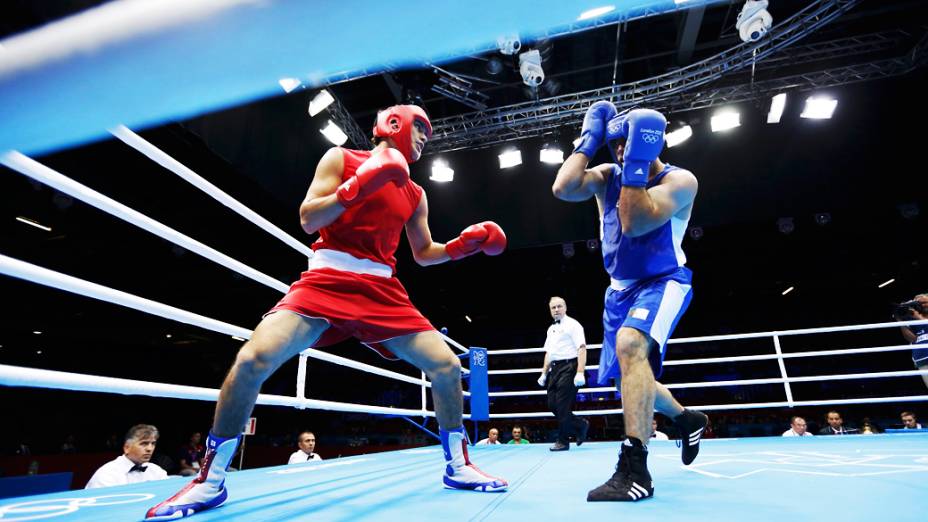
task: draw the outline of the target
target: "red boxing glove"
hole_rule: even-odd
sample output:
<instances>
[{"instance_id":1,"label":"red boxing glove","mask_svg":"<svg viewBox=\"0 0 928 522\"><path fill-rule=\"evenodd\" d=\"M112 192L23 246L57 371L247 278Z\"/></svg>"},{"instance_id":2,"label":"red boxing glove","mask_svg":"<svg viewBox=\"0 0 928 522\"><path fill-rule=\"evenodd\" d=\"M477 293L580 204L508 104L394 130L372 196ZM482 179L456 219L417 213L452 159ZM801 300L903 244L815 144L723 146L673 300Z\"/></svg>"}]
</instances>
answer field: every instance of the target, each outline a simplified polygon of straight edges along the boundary
<instances>
[{"instance_id":1,"label":"red boxing glove","mask_svg":"<svg viewBox=\"0 0 928 522\"><path fill-rule=\"evenodd\" d=\"M398 187L402 187L409 179L409 166L404 156L397 150L390 147L378 153L373 155L358 167L354 176L341 184L338 188L336 193L338 201L343 207L348 208L357 204L363 199L378 190L388 182L392 182Z\"/></svg>"},{"instance_id":2,"label":"red boxing glove","mask_svg":"<svg viewBox=\"0 0 928 522\"><path fill-rule=\"evenodd\" d=\"M492 221L488 221L469 226L456 238L445 245L446 252L454 261L482 251L486 254L493 256L498 255L505 250L507 243L506 237L500 226Z\"/></svg>"}]
</instances>

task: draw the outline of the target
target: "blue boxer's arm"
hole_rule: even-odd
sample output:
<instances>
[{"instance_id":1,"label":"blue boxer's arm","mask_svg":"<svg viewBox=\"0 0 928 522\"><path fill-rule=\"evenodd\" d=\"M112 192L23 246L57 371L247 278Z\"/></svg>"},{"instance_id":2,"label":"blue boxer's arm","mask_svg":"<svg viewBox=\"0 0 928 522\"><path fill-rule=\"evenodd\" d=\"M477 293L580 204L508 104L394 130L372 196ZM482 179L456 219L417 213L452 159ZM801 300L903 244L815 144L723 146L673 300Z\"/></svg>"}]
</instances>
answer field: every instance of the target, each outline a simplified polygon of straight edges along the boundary
<instances>
[{"instance_id":1,"label":"blue boxer's arm","mask_svg":"<svg viewBox=\"0 0 928 522\"><path fill-rule=\"evenodd\" d=\"M552 186L552 193L557 199L574 202L584 201L598 194L603 193L608 175L612 168L612 164L603 164L587 170L585 156L573 154L562 165Z\"/></svg>"},{"instance_id":2,"label":"blue boxer's arm","mask_svg":"<svg viewBox=\"0 0 928 522\"><path fill-rule=\"evenodd\" d=\"M659 184L646 190L627 186L622 189L618 205L618 209L622 226L622 234L629 237L636 237L646 234L664 224L674 215L693 203L698 189L698 182L693 174L686 170L678 169L667 174Z\"/></svg>"}]
</instances>

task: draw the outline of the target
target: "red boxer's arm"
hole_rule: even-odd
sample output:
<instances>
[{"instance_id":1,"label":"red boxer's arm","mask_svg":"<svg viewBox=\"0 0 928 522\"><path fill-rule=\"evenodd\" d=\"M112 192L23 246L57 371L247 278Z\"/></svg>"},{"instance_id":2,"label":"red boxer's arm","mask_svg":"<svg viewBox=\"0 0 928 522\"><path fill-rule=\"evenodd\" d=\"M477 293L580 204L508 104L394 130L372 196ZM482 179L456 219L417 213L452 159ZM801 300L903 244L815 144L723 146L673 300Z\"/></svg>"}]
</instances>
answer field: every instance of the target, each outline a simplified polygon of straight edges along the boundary
<instances>
[{"instance_id":1,"label":"red boxer's arm","mask_svg":"<svg viewBox=\"0 0 928 522\"><path fill-rule=\"evenodd\" d=\"M417 209L406 224L406 233L414 259L420 266L426 266L443 263L450 259L445 250L445 244L433 242L428 223L428 204L426 195L423 190Z\"/></svg>"},{"instance_id":2,"label":"red boxer's arm","mask_svg":"<svg viewBox=\"0 0 928 522\"><path fill-rule=\"evenodd\" d=\"M336 146L327 151L318 164L312 181L305 198L300 207L300 215L302 227L307 234L313 234L323 227L335 221L346 209L337 202L336 190L342 182L344 166L344 157L341 149Z\"/></svg>"}]
</instances>

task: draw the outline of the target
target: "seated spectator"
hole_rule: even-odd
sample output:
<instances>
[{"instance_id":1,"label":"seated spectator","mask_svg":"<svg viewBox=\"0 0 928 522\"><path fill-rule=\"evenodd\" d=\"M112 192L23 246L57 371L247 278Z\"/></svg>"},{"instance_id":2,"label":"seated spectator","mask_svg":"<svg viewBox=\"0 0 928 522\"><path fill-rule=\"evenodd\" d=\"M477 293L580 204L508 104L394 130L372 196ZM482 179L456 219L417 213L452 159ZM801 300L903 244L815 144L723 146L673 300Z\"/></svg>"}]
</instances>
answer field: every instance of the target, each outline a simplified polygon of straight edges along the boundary
<instances>
[{"instance_id":1,"label":"seated spectator","mask_svg":"<svg viewBox=\"0 0 928 522\"><path fill-rule=\"evenodd\" d=\"M159 437L159 433L156 427L151 425L140 424L130 428L125 437L123 447L123 455L105 464L97 470L86 485L86 489L115 486L164 479L168 478L167 473L159 466L150 462Z\"/></svg>"},{"instance_id":2,"label":"seated spectator","mask_svg":"<svg viewBox=\"0 0 928 522\"><path fill-rule=\"evenodd\" d=\"M828 425L824 427L819 431L818 435L845 435L853 433L857 433L857 429L848 429L844 427L841 414L835 410L830 410L826 415L826 421Z\"/></svg>"},{"instance_id":3,"label":"seated spectator","mask_svg":"<svg viewBox=\"0 0 928 522\"><path fill-rule=\"evenodd\" d=\"M814 435L806 430L807 428L806 422L803 417L793 416L790 421L792 427L781 435L784 437L805 436L811 436Z\"/></svg>"},{"instance_id":4,"label":"seated spectator","mask_svg":"<svg viewBox=\"0 0 928 522\"><path fill-rule=\"evenodd\" d=\"M523 429L519 426L514 426L512 429L512 439L506 444L530 444L530 441L522 437Z\"/></svg>"},{"instance_id":5,"label":"seated spectator","mask_svg":"<svg viewBox=\"0 0 928 522\"><path fill-rule=\"evenodd\" d=\"M669 436L666 434L658 430L658 425L657 420L652 418L652 433L651 438L658 440L669 440Z\"/></svg>"},{"instance_id":6,"label":"seated spectator","mask_svg":"<svg viewBox=\"0 0 928 522\"><path fill-rule=\"evenodd\" d=\"M860 432L861 435L872 435L877 434L883 432L876 424L872 423L868 417L865 417L862 421L862 426Z\"/></svg>"},{"instance_id":7,"label":"seated spectator","mask_svg":"<svg viewBox=\"0 0 928 522\"><path fill-rule=\"evenodd\" d=\"M60 448L61 453L68 454L73 454L77 453L76 443L74 435L69 434L63 443Z\"/></svg>"},{"instance_id":8,"label":"seated spectator","mask_svg":"<svg viewBox=\"0 0 928 522\"><path fill-rule=\"evenodd\" d=\"M196 475L199 471L201 462L205 454L205 449L201 443L202 437L201 432L194 432L187 443L180 450L178 458L179 467L178 474L182 476L191 476Z\"/></svg>"},{"instance_id":9,"label":"seated spectator","mask_svg":"<svg viewBox=\"0 0 928 522\"><path fill-rule=\"evenodd\" d=\"M922 425L917 422L917 418L915 414L911 412L907 411L902 413L900 417L902 421L903 425L903 429L924 429Z\"/></svg>"},{"instance_id":10,"label":"seated spectator","mask_svg":"<svg viewBox=\"0 0 928 522\"><path fill-rule=\"evenodd\" d=\"M317 453L314 453L314 449L316 444L316 439L314 433L309 431L304 431L298 435L298 443L299 449L292 454L289 459L288 464L295 464L310 461L320 461L324 459Z\"/></svg>"},{"instance_id":11,"label":"seated spectator","mask_svg":"<svg viewBox=\"0 0 928 522\"><path fill-rule=\"evenodd\" d=\"M488 437L481 440L476 443L478 445L489 445L502 444L499 440L499 433L498 429L494 428L490 428L488 433Z\"/></svg>"},{"instance_id":12,"label":"seated spectator","mask_svg":"<svg viewBox=\"0 0 928 522\"><path fill-rule=\"evenodd\" d=\"M14 454L24 456L31 456L31 450L29 446L25 442L21 440L16 446Z\"/></svg>"},{"instance_id":13,"label":"seated spectator","mask_svg":"<svg viewBox=\"0 0 928 522\"><path fill-rule=\"evenodd\" d=\"M409 445L413 445L415 443L415 439L413 434L411 428L405 428L400 439L400 444L405 446Z\"/></svg>"},{"instance_id":14,"label":"seated spectator","mask_svg":"<svg viewBox=\"0 0 928 522\"><path fill-rule=\"evenodd\" d=\"M362 429L356 426L352 426L350 430L351 434L347 442L349 447L358 447L367 446L369 443L369 439L362 434Z\"/></svg>"}]
</instances>

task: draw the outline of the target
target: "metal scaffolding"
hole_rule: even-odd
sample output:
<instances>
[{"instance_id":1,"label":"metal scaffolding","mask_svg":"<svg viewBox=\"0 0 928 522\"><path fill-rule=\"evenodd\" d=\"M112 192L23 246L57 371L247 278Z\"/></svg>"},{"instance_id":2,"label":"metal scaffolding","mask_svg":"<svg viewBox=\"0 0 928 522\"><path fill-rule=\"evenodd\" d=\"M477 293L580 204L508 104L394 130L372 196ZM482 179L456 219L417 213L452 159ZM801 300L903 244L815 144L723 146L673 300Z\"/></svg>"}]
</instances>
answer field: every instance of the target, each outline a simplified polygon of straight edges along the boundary
<instances>
[{"instance_id":1,"label":"metal scaffolding","mask_svg":"<svg viewBox=\"0 0 928 522\"><path fill-rule=\"evenodd\" d=\"M740 44L704 60L665 74L634 82L464 114L435 120L433 138L427 150L432 153L480 147L544 134L566 125L577 125L588 107L598 100L612 100L619 109L644 104L669 112L710 106L723 101L711 101L714 95L728 102L766 96L771 90L841 84L873 78L901 73L895 71L913 68L902 64L926 61L923 42L904 58L837 68L808 74L796 74L782 78L722 87L709 87L767 59L782 52L796 42L836 19L857 5L863 0L819 0L810 4L775 28L761 42ZM870 44L871 51L891 48L890 42L897 40L891 35L878 33L834 42L813 44L791 54L791 64L859 54Z\"/></svg>"},{"instance_id":2,"label":"metal scaffolding","mask_svg":"<svg viewBox=\"0 0 928 522\"><path fill-rule=\"evenodd\" d=\"M352 148L362 150L370 150L371 144L369 134L362 131L360 127L354 119L341 103L337 96L329 88L329 93L333 96L333 101L325 110L330 116L333 122L339 126L347 135Z\"/></svg>"}]
</instances>

